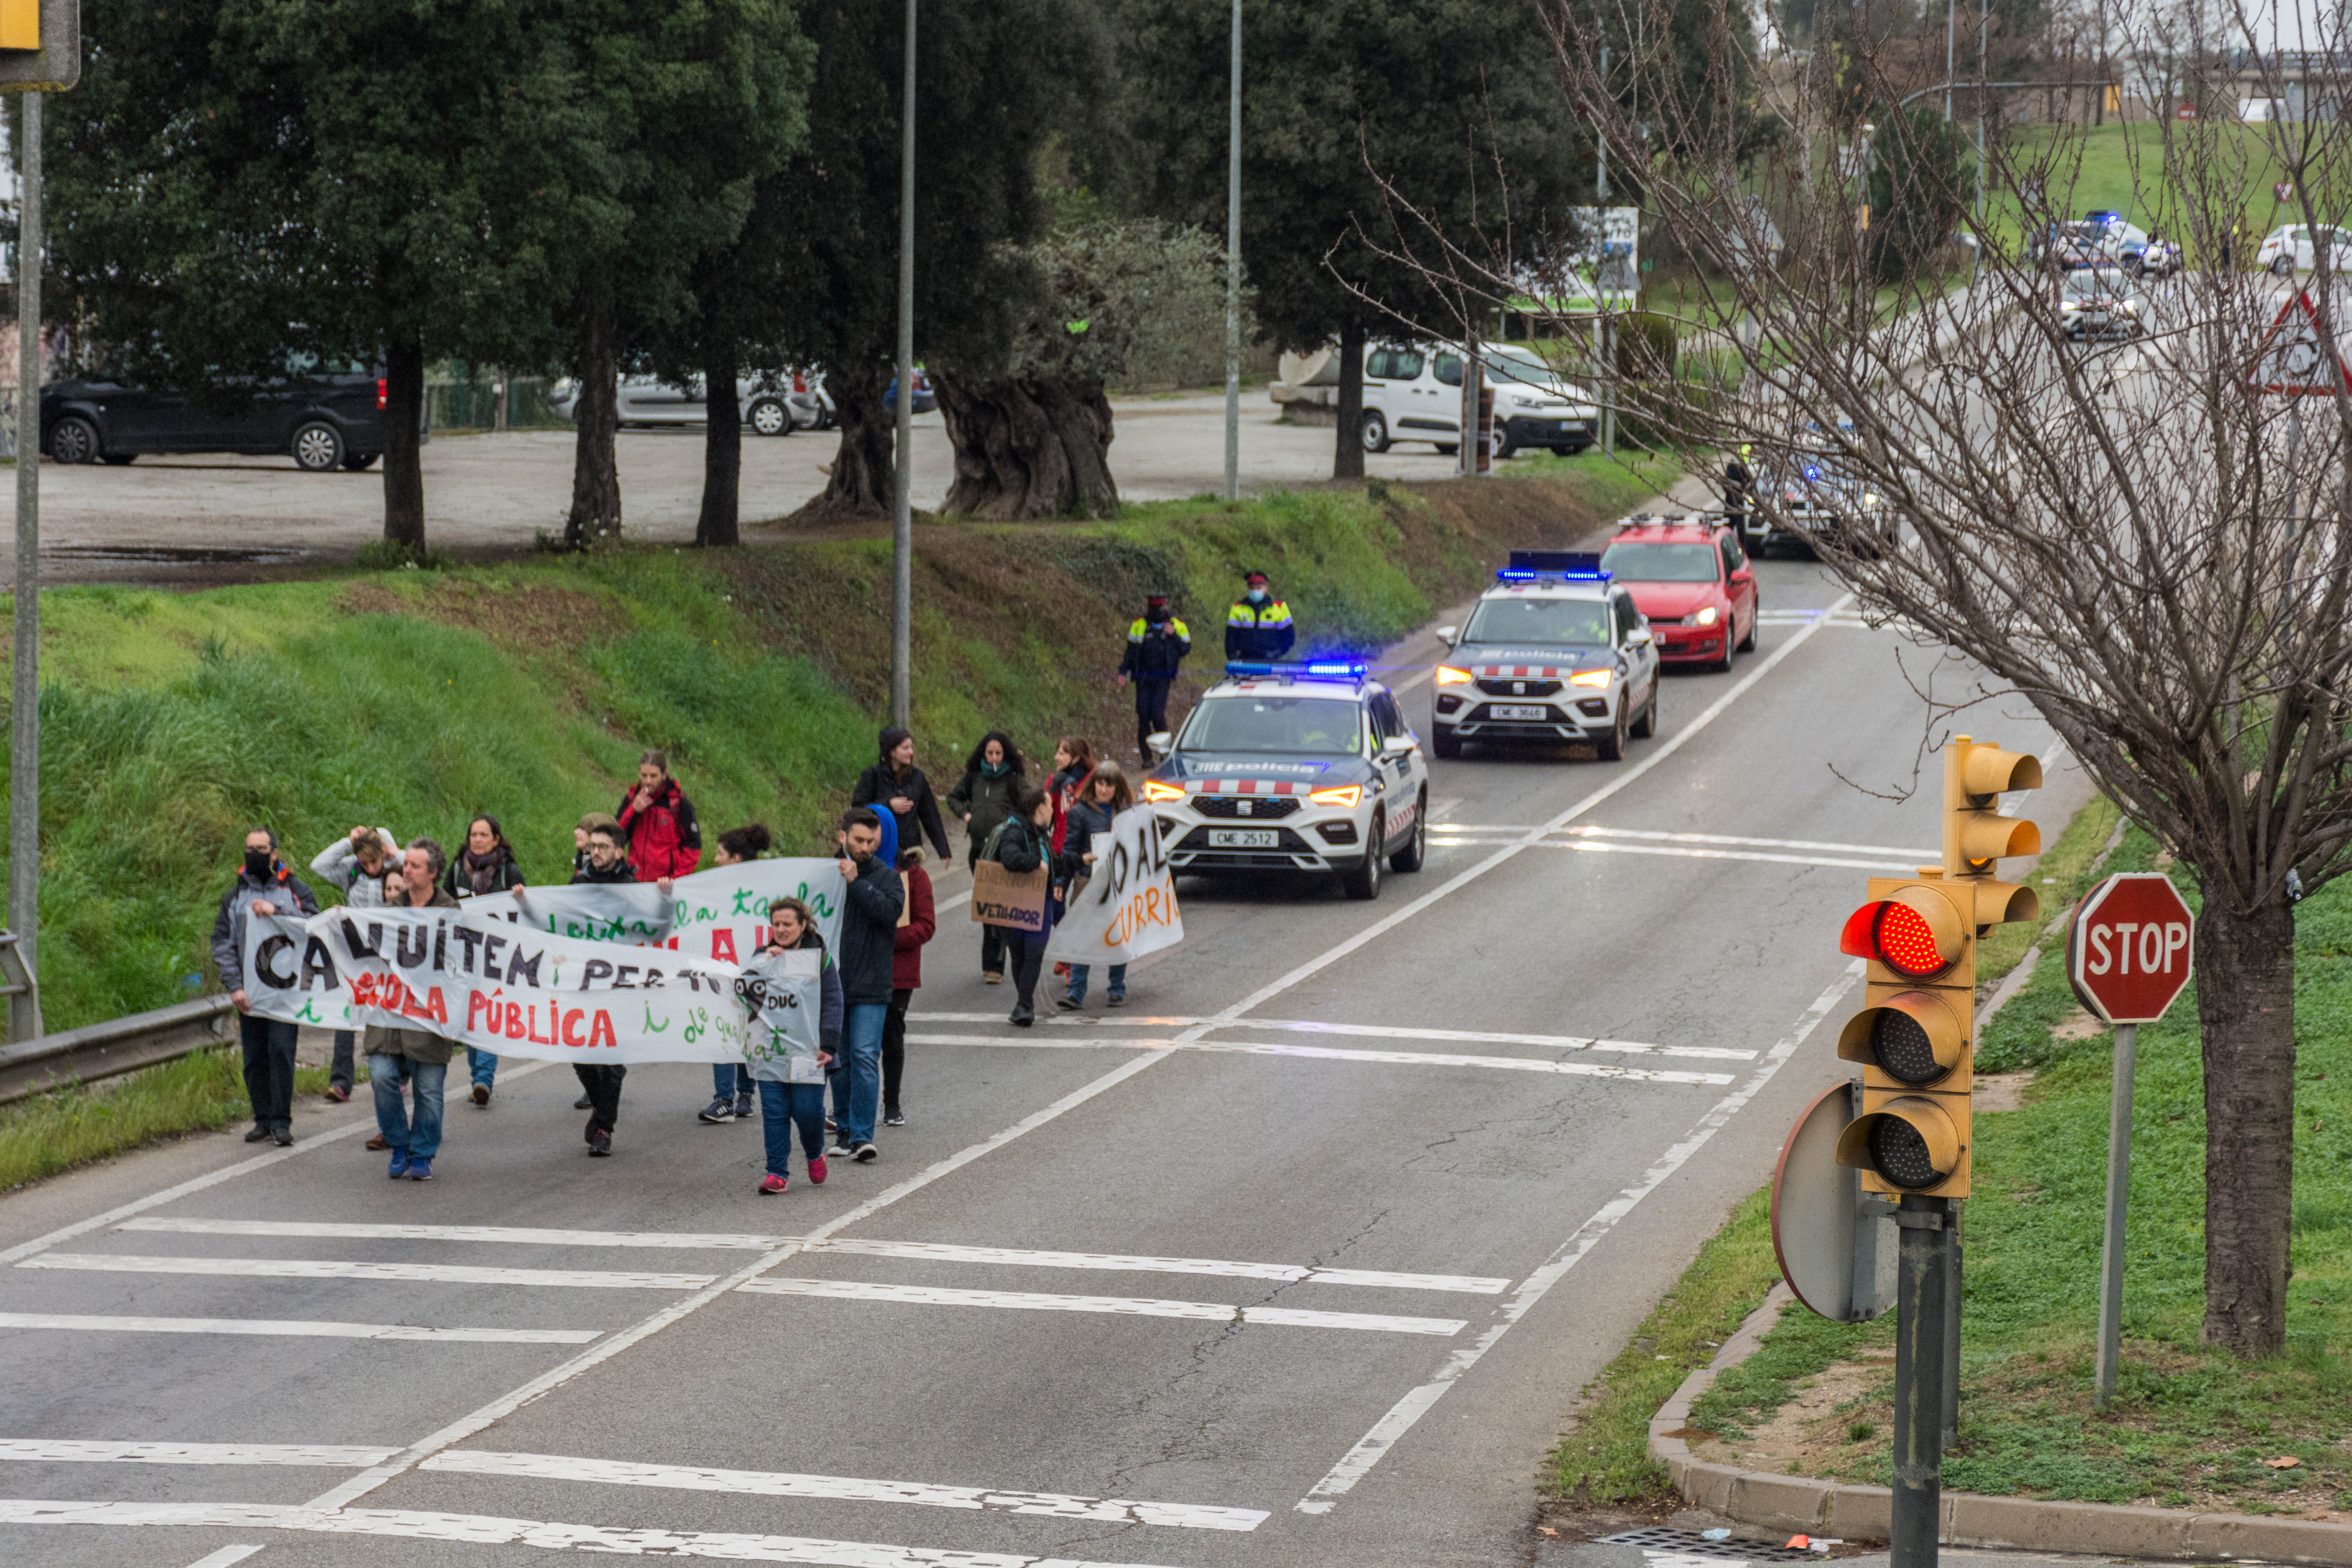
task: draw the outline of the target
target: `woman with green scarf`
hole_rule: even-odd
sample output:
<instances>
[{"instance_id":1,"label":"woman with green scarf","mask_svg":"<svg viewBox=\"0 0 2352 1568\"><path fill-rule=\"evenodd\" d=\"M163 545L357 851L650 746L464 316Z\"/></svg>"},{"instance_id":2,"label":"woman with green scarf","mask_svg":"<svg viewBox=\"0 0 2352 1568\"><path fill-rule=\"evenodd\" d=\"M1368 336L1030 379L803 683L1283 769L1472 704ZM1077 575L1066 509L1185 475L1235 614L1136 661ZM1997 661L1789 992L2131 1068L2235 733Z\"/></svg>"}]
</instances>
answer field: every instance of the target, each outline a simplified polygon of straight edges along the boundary
<instances>
[{"instance_id":1,"label":"woman with green scarf","mask_svg":"<svg viewBox=\"0 0 2352 1568\"><path fill-rule=\"evenodd\" d=\"M961 819L967 833L967 866L975 865L991 834L1013 815L1015 790L1025 779L1024 761L1010 737L999 730L988 732L968 759L962 777L948 796L948 809ZM982 963L984 984L1001 984L1003 965L1003 934L1001 927L983 924Z\"/></svg>"}]
</instances>

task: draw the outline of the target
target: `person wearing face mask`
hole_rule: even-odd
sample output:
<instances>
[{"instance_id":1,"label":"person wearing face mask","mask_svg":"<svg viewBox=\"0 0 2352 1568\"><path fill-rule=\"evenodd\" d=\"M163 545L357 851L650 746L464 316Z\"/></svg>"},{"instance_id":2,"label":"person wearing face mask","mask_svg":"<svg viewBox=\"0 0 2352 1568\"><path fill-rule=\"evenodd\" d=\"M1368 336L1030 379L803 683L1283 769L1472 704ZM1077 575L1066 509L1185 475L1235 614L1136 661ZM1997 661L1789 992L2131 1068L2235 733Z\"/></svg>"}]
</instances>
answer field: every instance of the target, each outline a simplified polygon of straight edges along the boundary
<instances>
[{"instance_id":1,"label":"person wearing face mask","mask_svg":"<svg viewBox=\"0 0 2352 1568\"><path fill-rule=\"evenodd\" d=\"M1296 630L1286 604L1271 596L1265 574L1253 570L1245 575L1246 594L1230 608L1225 635L1225 655L1228 661L1273 662L1286 658L1296 640Z\"/></svg>"},{"instance_id":2,"label":"person wearing face mask","mask_svg":"<svg viewBox=\"0 0 2352 1568\"><path fill-rule=\"evenodd\" d=\"M1119 685L1134 680L1139 757L1149 760L1149 737L1168 729L1167 703L1170 688L1192 646L1188 626L1171 612L1166 595L1150 595L1144 616L1132 622L1117 679Z\"/></svg>"},{"instance_id":3,"label":"person wearing face mask","mask_svg":"<svg viewBox=\"0 0 2352 1568\"><path fill-rule=\"evenodd\" d=\"M624 797L615 817L627 837L630 859L640 881L654 881L688 875L698 868L703 845L694 807L670 773L666 752L651 748L641 754L637 784Z\"/></svg>"},{"instance_id":4,"label":"person wearing face mask","mask_svg":"<svg viewBox=\"0 0 2352 1568\"><path fill-rule=\"evenodd\" d=\"M212 938L212 952L222 983L238 1011L245 1080L256 1123L244 1141L254 1143L271 1138L281 1147L293 1144L290 1128L298 1027L294 1023L255 1016L249 1013L242 960L247 924L253 915L318 913L320 906L310 889L281 864L274 831L257 827L245 837L242 866L230 889L222 896Z\"/></svg>"},{"instance_id":5,"label":"person wearing face mask","mask_svg":"<svg viewBox=\"0 0 2352 1568\"><path fill-rule=\"evenodd\" d=\"M968 865L975 865L991 833L1012 815L1013 793L1026 781L1023 757L1004 731L991 731L968 759L964 773L948 798L948 808L961 818L967 834ZM983 925L982 964L984 984L1001 984L1003 967L1003 931L999 926Z\"/></svg>"},{"instance_id":6,"label":"person wearing face mask","mask_svg":"<svg viewBox=\"0 0 2352 1568\"><path fill-rule=\"evenodd\" d=\"M526 886L524 876L497 818L482 814L470 819L464 850L443 872L441 887L454 900L501 892ZM499 1058L488 1051L468 1046L467 1050L471 1101L477 1108L487 1108L492 1096Z\"/></svg>"}]
</instances>

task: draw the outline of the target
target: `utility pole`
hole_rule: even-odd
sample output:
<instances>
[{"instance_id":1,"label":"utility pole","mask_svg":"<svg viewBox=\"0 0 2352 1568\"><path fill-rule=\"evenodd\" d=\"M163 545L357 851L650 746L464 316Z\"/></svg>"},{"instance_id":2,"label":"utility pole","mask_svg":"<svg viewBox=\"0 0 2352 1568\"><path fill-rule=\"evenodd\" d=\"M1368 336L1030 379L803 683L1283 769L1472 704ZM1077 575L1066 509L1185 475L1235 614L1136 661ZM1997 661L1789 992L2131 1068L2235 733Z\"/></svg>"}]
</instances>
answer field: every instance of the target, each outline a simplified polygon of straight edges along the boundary
<instances>
[{"instance_id":1,"label":"utility pole","mask_svg":"<svg viewBox=\"0 0 2352 1568\"><path fill-rule=\"evenodd\" d=\"M1985 243L1983 224L1984 209L1985 121L1984 89L1980 84L1977 90L1977 150L1974 213L1979 243L1972 249L1971 289L1980 280ZM1987 75L1987 33L1989 26L1989 0L1980 0L1979 83L1982 83Z\"/></svg>"},{"instance_id":2,"label":"utility pole","mask_svg":"<svg viewBox=\"0 0 2352 1568\"><path fill-rule=\"evenodd\" d=\"M1943 1447L1947 1314L1951 1295L1948 1281L1953 1215L1949 1199L1907 1194L1899 1199L1896 1358L1892 1441L1891 1568L1935 1568L1938 1559L1941 1452Z\"/></svg>"},{"instance_id":3,"label":"utility pole","mask_svg":"<svg viewBox=\"0 0 2352 1568\"><path fill-rule=\"evenodd\" d=\"M19 365L16 401L16 549L14 594L8 918L26 975L37 975L39 868L38 764L39 526L40 395L42 382L42 90L22 93L22 136L16 286ZM37 994L28 989L9 998L8 1037L13 1041L33 1038L42 1033Z\"/></svg>"},{"instance_id":4,"label":"utility pole","mask_svg":"<svg viewBox=\"0 0 2352 1568\"><path fill-rule=\"evenodd\" d=\"M1953 92L1956 0L1947 0L1947 64L1945 97L1946 118L1948 126L1953 121Z\"/></svg>"},{"instance_id":5,"label":"utility pole","mask_svg":"<svg viewBox=\"0 0 2352 1568\"><path fill-rule=\"evenodd\" d=\"M916 70L918 0L906 0L904 77L902 93L902 161L895 446L891 700L892 723L911 729L911 419L912 416Z\"/></svg>"},{"instance_id":6,"label":"utility pole","mask_svg":"<svg viewBox=\"0 0 2352 1568\"><path fill-rule=\"evenodd\" d=\"M1241 279L1240 254L1243 0L1233 0L1231 31L1228 225L1226 326L1226 379L1224 500L1238 500L1239 473L1240 371L1241 346L1239 304Z\"/></svg>"},{"instance_id":7,"label":"utility pole","mask_svg":"<svg viewBox=\"0 0 2352 1568\"><path fill-rule=\"evenodd\" d=\"M1614 458L1615 443L1616 362L1613 319L1605 300L1601 297L1601 276L1607 270L1606 227L1609 195L1606 139L1603 122L1596 121L1595 133L1597 158L1596 195L1603 233L1601 264L1595 271L1595 302L1601 313L1600 332L1601 346L1603 396L1601 407L1601 447L1604 457ZM1600 51L1601 80L1605 93L1612 51L1605 44Z\"/></svg>"}]
</instances>

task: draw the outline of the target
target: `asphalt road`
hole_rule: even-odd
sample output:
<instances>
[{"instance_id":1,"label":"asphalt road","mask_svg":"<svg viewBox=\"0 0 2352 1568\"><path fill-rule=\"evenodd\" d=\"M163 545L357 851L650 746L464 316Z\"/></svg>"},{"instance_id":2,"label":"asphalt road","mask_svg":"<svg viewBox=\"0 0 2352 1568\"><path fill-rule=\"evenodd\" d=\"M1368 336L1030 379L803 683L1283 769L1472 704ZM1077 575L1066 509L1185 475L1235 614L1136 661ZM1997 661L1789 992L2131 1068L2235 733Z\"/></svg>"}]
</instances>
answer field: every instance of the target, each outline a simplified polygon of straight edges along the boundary
<instances>
[{"instance_id":1,"label":"asphalt road","mask_svg":"<svg viewBox=\"0 0 2352 1568\"><path fill-rule=\"evenodd\" d=\"M1662 735L1612 765L1565 754L1435 763L1430 864L1366 905L1313 885L1185 886L1186 942L1135 966L1128 1009L1014 1032L977 973L977 931L949 909L917 1005L904 1129L886 1131L881 1162L761 1199L757 1125L698 1125L706 1070L680 1064L632 1071L613 1160L585 1160L569 1073L508 1069L487 1112L457 1104L434 1184L387 1184L358 1107L303 1110L294 1150L258 1155L224 1133L137 1155L0 1201L0 1562L213 1568L257 1545L259 1565L537 1563L551 1551L629 1551L881 1568L938 1563L1479 1568L1532 1561L1537 1476L1567 1410L1732 1205L1764 1181L1780 1138L1803 1101L1845 1070L1832 1048L1858 968L1834 943L1866 876L1934 860L1937 775L1913 681L1956 693L1968 673L1855 618L1818 566L1764 562L1761 649L1730 672L1670 678ZM1974 714L1977 736L2053 753L2019 701ZM2053 831L2087 791L2063 761L2025 811ZM1426 635L1391 657L1409 716L1427 724ZM476 1330L473 1339L320 1338L318 1324ZM365 1278L288 1277L286 1259L383 1265ZM353 1226L493 1228L370 1236Z\"/></svg>"}]
</instances>

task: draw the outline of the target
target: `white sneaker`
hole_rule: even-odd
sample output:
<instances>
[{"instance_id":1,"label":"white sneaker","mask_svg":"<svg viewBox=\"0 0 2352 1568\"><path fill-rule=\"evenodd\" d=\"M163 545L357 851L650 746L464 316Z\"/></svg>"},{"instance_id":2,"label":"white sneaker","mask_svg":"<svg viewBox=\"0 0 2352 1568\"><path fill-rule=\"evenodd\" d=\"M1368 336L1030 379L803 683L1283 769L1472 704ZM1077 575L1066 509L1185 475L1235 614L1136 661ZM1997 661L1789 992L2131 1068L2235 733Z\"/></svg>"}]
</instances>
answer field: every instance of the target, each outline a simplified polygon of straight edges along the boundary
<instances>
[{"instance_id":1,"label":"white sneaker","mask_svg":"<svg viewBox=\"0 0 2352 1568\"><path fill-rule=\"evenodd\" d=\"M854 1156L854 1149L845 1141L836 1141L826 1152L828 1158L846 1158Z\"/></svg>"}]
</instances>

